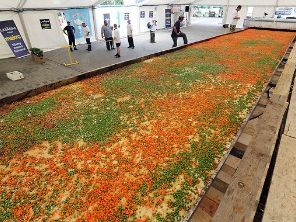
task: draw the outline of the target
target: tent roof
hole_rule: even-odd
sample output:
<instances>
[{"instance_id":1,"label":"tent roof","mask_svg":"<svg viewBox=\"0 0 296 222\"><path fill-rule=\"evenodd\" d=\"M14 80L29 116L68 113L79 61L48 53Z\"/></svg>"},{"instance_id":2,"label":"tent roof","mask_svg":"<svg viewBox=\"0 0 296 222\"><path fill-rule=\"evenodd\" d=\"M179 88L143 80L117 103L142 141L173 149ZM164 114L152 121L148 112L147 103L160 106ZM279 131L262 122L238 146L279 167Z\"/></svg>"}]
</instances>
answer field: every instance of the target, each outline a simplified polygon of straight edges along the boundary
<instances>
[{"instance_id":1,"label":"tent roof","mask_svg":"<svg viewBox=\"0 0 296 222\"><path fill-rule=\"evenodd\" d=\"M102 3L106 0L0 0L0 10L22 9L42 9L61 8L82 7L88 7ZM262 1L254 0L134 0L141 5L148 5L171 4L187 4L191 3L196 4L219 5L238 5L236 4L255 6L296 6L296 0L260 0Z\"/></svg>"},{"instance_id":2,"label":"tent roof","mask_svg":"<svg viewBox=\"0 0 296 222\"><path fill-rule=\"evenodd\" d=\"M97 4L101 3L105 0L4 0L0 1L0 9L10 9L31 8L37 8L35 9L42 8L58 8L79 7L88 7Z\"/></svg>"},{"instance_id":3,"label":"tent roof","mask_svg":"<svg viewBox=\"0 0 296 222\"><path fill-rule=\"evenodd\" d=\"M198 0L160 0L162 1L156 0L148 0L141 2L141 4L146 5L152 5L167 4L187 4L199 2Z\"/></svg>"},{"instance_id":4,"label":"tent roof","mask_svg":"<svg viewBox=\"0 0 296 222\"><path fill-rule=\"evenodd\" d=\"M234 6L238 5L249 6L258 6L275 7L279 6L279 7L283 6L292 7L296 7L296 0L259 0L261 1L255 0L145 0L140 4L147 5L170 4L188 4L190 3L200 5L218 5L222 6L227 5Z\"/></svg>"}]
</instances>

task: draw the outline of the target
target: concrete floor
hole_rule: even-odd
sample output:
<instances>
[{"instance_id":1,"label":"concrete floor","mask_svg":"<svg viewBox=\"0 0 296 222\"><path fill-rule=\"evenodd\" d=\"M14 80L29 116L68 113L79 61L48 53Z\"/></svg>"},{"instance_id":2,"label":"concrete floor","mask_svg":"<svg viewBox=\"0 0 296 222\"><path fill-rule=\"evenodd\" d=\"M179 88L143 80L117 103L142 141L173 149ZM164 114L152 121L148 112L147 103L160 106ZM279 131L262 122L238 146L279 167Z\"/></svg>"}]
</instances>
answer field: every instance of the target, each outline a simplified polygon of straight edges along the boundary
<instances>
[{"instance_id":1,"label":"concrete floor","mask_svg":"<svg viewBox=\"0 0 296 222\"><path fill-rule=\"evenodd\" d=\"M127 49L128 44L126 38L122 39L122 50L121 59L114 58L115 51L106 51L105 42L101 41L93 43L93 51L91 52L86 51L86 45L78 45L78 51L73 52L73 56L79 61L79 64L69 67L65 67L63 63L68 63L68 57L66 49L60 49L45 53L46 63L42 65L32 62L30 57L19 59L12 58L0 60L0 99L26 92L37 88L82 74L94 70L114 64L151 54L164 50L172 48L172 41L170 35L171 30L161 30L156 32L156 43L154 44L149 43L149 33L145 33L134 37L135 45L135 49ZM187 34L189 42L193 42L205 39L222 34L227 33L229 29L224 29L218 23L212 22L205 24L207 22L195 22L192 26L184 28L183 31ZM12 81L7 78L5 73L12 71L19 71L23 73L25 77L24 79L17 81ZM181 37L179 40L179 45L183 45Z\"/></svg>"}]
</instances>

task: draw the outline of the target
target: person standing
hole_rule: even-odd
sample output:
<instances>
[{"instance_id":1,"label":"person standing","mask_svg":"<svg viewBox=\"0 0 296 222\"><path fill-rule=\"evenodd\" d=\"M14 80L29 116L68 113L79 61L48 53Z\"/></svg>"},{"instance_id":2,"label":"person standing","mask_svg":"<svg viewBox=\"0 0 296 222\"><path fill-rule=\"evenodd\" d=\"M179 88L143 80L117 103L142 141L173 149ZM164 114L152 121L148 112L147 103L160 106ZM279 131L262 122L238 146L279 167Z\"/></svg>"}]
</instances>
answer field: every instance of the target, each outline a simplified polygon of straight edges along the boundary
<instances>
[{"instance_id":1,"label":"person standing","mask_svg":"<svg viewBox=\"0 0 296 222\"><path fill-rule=\"evenodd\" d=\"M114 49L113 45L112 28L109 26L107 21L105 19L104 24L101 29L101 34L103 39L104 38L106 42L106 47L109 52L112 49Z\"/></svg>"},{"instance_id":2,"label":"person standing","mask_svg":"<svg viewBox=\"0 0 296 222\"><path fill-rule=\"evenodd\" d=\"M121 57L120 54L121 39L120 35L120 31L117 25L118 24L114 24L114 41L116 45L117 50L117 54L114 56L117 58Z\"/></svg>"},{"instance_id":3,"label":"person standing","mask_svg":"<svg viewBox=\"0 0 296 222\"><path fill-rule=\"evenodd\" d=\"M173 40L173 48L176 47L177 47L177 41L179 37L182 37L184 42L184 44L188 44L188 42L187 37L185 33L181 32L181 25L184 19L184 17L185 16L181 15L178 20L174 25L171 36Z\"/></svg>"},{"instance_id":4,"label":"person standing","mask_svg":"<svg viewBox=\"0 0 296 222\"><path fill-rule=\"evenodd\" d=\"M86 40L86 42L88 46L87 50L90 51L91 51L91 47L90 34L90 30L88 26L87 27L86 23L83 22L82 24L82 28L84 36Z\"/></svg>"},{"instance_id":5,"label":"person standing","mask_svg":"<svg viewBox=\"0 0 296 222\"><path fill-rule=\"evenodd\" d=\"M150 24L150 42L152 43L156 43L155 40L155 36L156 28L157 24L156 26L156 20L153 20Z\"/></svg>"},{"instance_id":6,"label":"person standing","mask_svg":"<svg viewBox=\"0 0 296 222\"><path fill-rule=\"evenodd\" d=\"M127 35L129 46L128 48L130 48L134 49L135 45L134 47L133 34L133 28L131 24L131 22L129 19L127 22Z\"/></svg>"},{"instance_id":7,"label":"person standing","mask_svg":"<svg viewBox=\"0 0 296 222\"><path fill-rule=\"evenodd\" d=\"M68 20L67 25L64 29L63 31L68 37L70 49L72 52L74 47L74 50L78 50L75 43L75 28L72 26L70 20L69 22ZM73 45L73 49L72 47Z\"/></svg>"},{"instance_id":8,"label":"person standing","mask_svg":"<svg viewBox=\"0 0 296 222\"><path fill-rule=\"evenodd\" d=\"M233 32L236 30L236 27L239 20L240 20L239 11L241 11L242 7L241 5L238 5L234 12L233 13L231 17L232 21L232 23L230 25L230 31Z\"/></svg>"}]
</instances>

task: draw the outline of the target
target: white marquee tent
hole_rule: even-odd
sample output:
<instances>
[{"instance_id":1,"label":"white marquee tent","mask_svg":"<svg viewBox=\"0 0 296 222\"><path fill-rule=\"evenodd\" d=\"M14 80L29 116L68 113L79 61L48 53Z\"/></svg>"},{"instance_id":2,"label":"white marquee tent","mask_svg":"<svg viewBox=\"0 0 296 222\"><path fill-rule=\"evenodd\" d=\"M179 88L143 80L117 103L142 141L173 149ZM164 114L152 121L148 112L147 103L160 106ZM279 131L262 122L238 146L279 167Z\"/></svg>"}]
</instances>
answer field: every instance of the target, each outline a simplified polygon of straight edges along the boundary
<instances>
[{"instance_id":1,"label":"white marquee tent","mask_svg":"<svg viewBox=\"0 0 296 222\"><path fill-rule=\"evenodd\" d=\"M0 9L4 9L8 10L13 9L21 9L19 8L27 9L50 8L56 8L79 7L88 7L95 6L105 1L103 0L2 0L0 3ZM264 6L296 6L296 0L259 0L261 1L255 0L145 0L141 2L140 0L141 4L149 5L172 4L188 4L190 3L208 5L236 5L241 4L241 5Z\"/></svg>"},{"instance_id":2,"label":"white marquee tent","mask_svg":"<svg viewBox=\"0 0 296 222\"><path fill-rule=\"evenodd\" d=\"M101 23L103 13L109 12L112 17L112 8L104 8L98 6L105 0L0 0L0 21L13 20L25 42L28 47L37 47L46 51L60 48L68 44L67 43L62 31L58 13L62 10L81 8L87 9L89 12L91 30L93 34L92 39L96 39L95 33L99 32L96 26L96 22ZM242 13L246 15L247 13L247 7L255 7L254 13L260 15L266 11L272 14L276 7L283 6L296 7L296 0L210 0L124 0L129 5L138 5L128 8L124 8L131 14L138 15L133 17L133 20L140 20L139 15L140 10L144 10L145 6L147 8L147 12L154 10L159 13L164 14L164 10L163 9L169 8L173 5L182 5L184 6L189 4L202 5L217 5L225 7L225 14L239 4L245 6ZM0 59L14 56L2 35L0 35ZM51 23L51 30L42 30L40 27L40 19L49 19ZM144 27L148 20L142 20L142 26ZM159 18L164 21L164 15L161 15ZM97 19L98 13L101 20ZM141 26L139 21L137 21L138 26ZM140 27L138 31L143 31ZM158 6L160 10L156 10Z\"/></svg>"},{"instance_id":3,"label":"white marquee tent","mask_svg":"<svg viewBox=\"0 0 296 222\"><path fill-rule=\"evenodd\" d=\"M93 0L2 0L0 3L0 8L3 9L22 9L20 8L28 9L49 8L57 8L78 7L87 7L95 5L100 3L103 1Z\"/></svg>"}]
</instances>

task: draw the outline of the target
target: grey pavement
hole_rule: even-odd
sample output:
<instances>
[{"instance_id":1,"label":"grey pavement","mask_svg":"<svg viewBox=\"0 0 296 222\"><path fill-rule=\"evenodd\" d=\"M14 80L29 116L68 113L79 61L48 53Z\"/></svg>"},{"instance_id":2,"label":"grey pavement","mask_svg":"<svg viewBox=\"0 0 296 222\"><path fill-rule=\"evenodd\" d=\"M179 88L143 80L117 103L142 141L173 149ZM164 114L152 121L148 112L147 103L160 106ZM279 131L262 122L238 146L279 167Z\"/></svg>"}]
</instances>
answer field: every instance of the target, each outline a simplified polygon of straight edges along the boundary
<instances>
[{"instance_id":1,"label":"grey pavement","mask_svg":"<svg viewBox=\"0 0 296 222\"><path fill-rule=\"evenodd\" d=\"M77 76L90 71L125 61L135 59L141 57L171 48L173 43L170 36L171 30L160 30L156 32L156 43L152 44L149 42L150 34L148 33L144 33L134 37L135 49L127 49L128 45L126 37L122 39L122 49L121 58L114 58L115 51L107 51L104 40L93 43L93 51L89 52L86 49L86 45L78 45L78 51L74 51L72 54L80 63L67 68L63 64L68 62L68 57L66 49L59 49L45 53L46 60L45 64L38 64L32 61L30 57L19 59L12 58L0 60L0 99L27 92L33 89L39 88L43 86L58 82L62 80ZM182 29L188 36L189 43L209 38L222 34L227 33L229 29L225 29L216 24L196 24ZM19 71L23 73L25 78L21 80L15 81L9 80L4 73L11 72L12 71ZM181 37L179 40L179 46L183 45Z\"/></svg>"}]
</instances>

